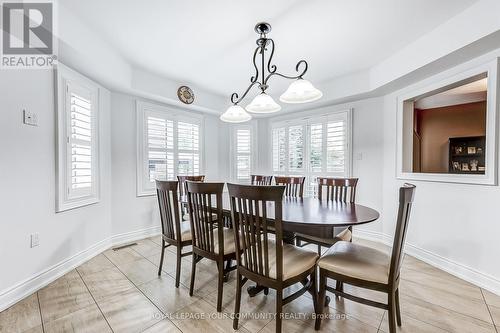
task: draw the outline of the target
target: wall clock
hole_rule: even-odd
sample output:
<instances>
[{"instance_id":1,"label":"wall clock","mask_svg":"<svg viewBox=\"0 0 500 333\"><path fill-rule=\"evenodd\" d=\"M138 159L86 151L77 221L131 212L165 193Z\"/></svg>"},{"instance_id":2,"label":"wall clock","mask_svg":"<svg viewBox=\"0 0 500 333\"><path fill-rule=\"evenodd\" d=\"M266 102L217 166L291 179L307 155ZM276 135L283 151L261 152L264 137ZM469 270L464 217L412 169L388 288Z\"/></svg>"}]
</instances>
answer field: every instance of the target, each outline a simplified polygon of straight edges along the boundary
<instances>
[{"instance_id":1,"label":"wall clock","mask_svg":"<svg viewBox=\"0 0 500 333\"><path fill-rule=\"evenodd\" d=\"M186 104L190 104L193 103L194 99L194 94L191 88L190 88L186 86L181 86L180 88L179 86L177 93L179 100Z\"/></svg>"}]
</instances>

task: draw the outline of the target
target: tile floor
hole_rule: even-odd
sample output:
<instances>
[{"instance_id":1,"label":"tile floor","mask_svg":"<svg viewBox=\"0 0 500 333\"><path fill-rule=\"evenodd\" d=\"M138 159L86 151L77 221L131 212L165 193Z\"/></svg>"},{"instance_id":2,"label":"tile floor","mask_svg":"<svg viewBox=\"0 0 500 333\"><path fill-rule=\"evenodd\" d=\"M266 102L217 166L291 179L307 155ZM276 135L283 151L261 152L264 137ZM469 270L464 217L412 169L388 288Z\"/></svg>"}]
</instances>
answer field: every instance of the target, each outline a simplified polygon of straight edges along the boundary
<instances>
[{"instance_id":1,"label":"tile floor","mask_svg":"<svg viewBox=\"0 0 500 333\"><path fill-rule=\"evenodd\" d=\"M215 307L217 294L215 265L203 259L198 266L194 296L189 298L190 257L183 258L181 280L181 286L176 290L174 281L175 255L167 248L162 276L157 276L160 249L159 236L139 241L137 245L119 250L107 250L49 285L0 313L0 332L148 332L232 332L232 320L230 316L233 310L235 282L233 273L229 282L225 284L222 315L217 313ZM402 272L401 299L403 325L399 332L443 332L498 333L500 325L500 297L406 255ZM329 309L332 319L323 322L322 332L388 332L387 315L385 311L349 301L332 298ZM253 298L243 293L241 313L253 315L240 318L240 332L274 332L275 321L268 314L274 311L274 294L272 290L268 296L261 294ZM284 306L289 318L284 321L283 332L314 332L314 321L309 317L313 311L312 301L308 294ZM385 297L378 293L345 286L352 293L382 301Z\"/></svg>"}]
</instances>

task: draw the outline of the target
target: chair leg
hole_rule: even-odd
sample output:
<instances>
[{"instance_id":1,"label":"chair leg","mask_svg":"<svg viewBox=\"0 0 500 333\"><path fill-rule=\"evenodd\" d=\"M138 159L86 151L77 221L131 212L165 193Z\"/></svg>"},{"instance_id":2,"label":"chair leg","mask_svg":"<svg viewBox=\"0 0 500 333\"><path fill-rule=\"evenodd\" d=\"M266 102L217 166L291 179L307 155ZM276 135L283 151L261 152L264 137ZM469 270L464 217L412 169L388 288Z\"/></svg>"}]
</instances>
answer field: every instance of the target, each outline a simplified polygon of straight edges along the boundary
<instances>
[{"instance_id":1,"label":"chair leg","mask_svg":"<svg viewBox=\"0 0 500 333\"><path fill-rule=\"evenodd\" d=\"M314 313L318 313L318 298L317 279L317 273L316 266L310 277L312 280L312 285L311 285L313 301L314 311Z\"/></svg>"},{"instance_id":2,"label":"chair leg","mask_svg":"<svg viewBox=\"0 0 500 333\"><path fill-rule=\"evenodd\" d=\"M337 281L336 284L336 290L341 291L339 292L343 292L343 282L341 281Z\"/></svg>"},{"instance_id":3,"label":"chair leg","mask_svg":"<svg viewBox=\"0 0 500 333\"><path fill-rule=\"evenodd\" d=\"M224 263L222 260L218 265L218 285L217 304L217 312L221 312L222 304L223 292L224 272Z\"/></svg>"},{"instance_id":4,"label":"chair leg","mask_svg":"<svg viewBox=\"0 0 500 333\"><path fill-rule=\"evenodd\" d=\"M162 238L162 248L159 267L158 274L159 277L161 274L163 264L165 248L165 242Z\"/></svg>"},{"instance_id":5,"label":"chair leg","mask_svg":"<svg viewBox=\"0 0 500 333\"><path fill-rule=\"evenodd\" d=\"M321 245L318 244L317 247L317 252L320 257L321 255Z\"/></svg>"},{"instance_id":6,"label":"chair leg","mask_svg":"<svg viewBox=\"0 0 500 333\"><path fill-rule=\"evenodd\" d=\"M301 240L298 238L296 238L296 246L301 247Z\"/></svg>"},{"instance_id":7,"label":"chair leg","mask_svg":"<svg viewBox=\"0 0 500 333\"><path fill-rule=\"evenodd\" d=\"M276 333L281 333L282 331L282 317L283 297L283 289L277 289L276 292Z\"/></svg>"},{"instance_id":8,"label":"chair leg","mask_svg":"<svg viewBox=\"0 0 500 333\"><path fill-rule=\"evenodd\" d=\"M388 295L388 317L389 329L389 333L395 333L396 331L396 307L395 302L396 304L395 297L395 292L390 292Z\"/></svg>"},{"instance_id":9,"label":"chair leg","mask_svg":"<svg viewBox=\"0 0 500 333\"><path fill-rule=\"evenodd\" d=\"M176 288L180 287L179 286L180 280L181 264L182 260L181 253L182 249L181 246L177 246L177 254L176 273L176 279L175 284L176 282Z\"/></svg>"},{"instance_id":10,"label":"chair leg","mask_svg":"<svg viewBox=\"0 0 500 333\"><path fill-rule=\"evenodd\" d=\"M190 282L190 286L189 295L192 296L193 296L194 285L196 268L197 258L197 257L193 252L192 263L191 278Z\"/></svg>"},{"instance_id":11,"label":"chair leg","mask_svg":"<svg viewBox=\"0 0 500 333\"><path fill-rule=\"evenodd\" d=\"M240 273L237 273L236 276L237 281L236 292L235 307L234 311L233 328L234 330L238 330L238 326L239 316L241 301L242 279Z\"/></svg>"},{"instance_id":12,"label":"chair leg","mask_svg":"<svg viewBox=\"0 0 500 333\"><path fill-rule=\"evenodd\" d=\"M323 272L321 268L320 270L319 287L319 292L317 302L316 318L315 323L315 330L319 330L321 325L321 317L323 316L324 310L325 301L326 293L326 284L327 282L326 277Z\"/></svg>"},{"instance_id":13,"label":"chair leg","mask_svg":"<svg viewBox=\"0 0 500 333\"><path fill-rule=\"evenodd\" d=\"M398 288L395 292L395 301L396 315L397 325L400 326L402 325L401 318L400 308L399 295L399 290Z\"/></svg>"}]
</instances>

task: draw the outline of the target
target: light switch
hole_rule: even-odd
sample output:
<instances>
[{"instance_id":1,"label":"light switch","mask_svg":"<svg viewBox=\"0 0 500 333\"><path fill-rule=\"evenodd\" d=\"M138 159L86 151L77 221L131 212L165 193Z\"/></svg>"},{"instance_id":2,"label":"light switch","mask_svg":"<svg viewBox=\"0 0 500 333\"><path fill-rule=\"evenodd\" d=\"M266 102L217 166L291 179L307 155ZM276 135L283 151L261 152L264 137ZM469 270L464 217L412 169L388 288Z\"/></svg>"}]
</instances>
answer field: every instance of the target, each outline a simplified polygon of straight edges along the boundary
<instances>
[{"instance_id":1,"label":"light switch","mask_svg":"<svg viewBox=\"0 0 500 333\"><path fill-rule=\"evenodd\" d=\"M23 109L23 123L27 125L34 126L38 126L38 118L36 113L27 111L26 109Z\"/></svg>"}]
</instances>

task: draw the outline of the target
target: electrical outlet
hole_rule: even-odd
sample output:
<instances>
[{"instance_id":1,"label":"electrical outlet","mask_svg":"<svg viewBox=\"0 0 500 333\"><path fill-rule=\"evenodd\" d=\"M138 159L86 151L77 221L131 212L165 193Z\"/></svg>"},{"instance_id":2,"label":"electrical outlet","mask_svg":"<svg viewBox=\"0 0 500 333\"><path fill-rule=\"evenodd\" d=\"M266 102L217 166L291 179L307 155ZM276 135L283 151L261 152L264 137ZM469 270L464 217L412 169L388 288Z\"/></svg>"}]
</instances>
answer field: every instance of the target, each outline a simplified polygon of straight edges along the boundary
<instances>
[{"instance_id":1,"label":"electrical outlet","mask_svg":"<svg viewBox=\"0 0 500 333\"><path fill-rule=\"evenodd\" d=\"M27 125L36 126L38 126L38 118L36 113L27 111L26 109L23 109L23 123Z\"/></svg>"},{"instance_id":2,"label":"electrical outlet","mask_svg":"<svg viewBox=\"0 0 500 333\"><path fill-rule=\"evenodd\" d=\"M33 233L35 234L31 234L31 248L33 248L37 246L39 246L39 234L37 233Z\"/></svg>"}]
</instances>

